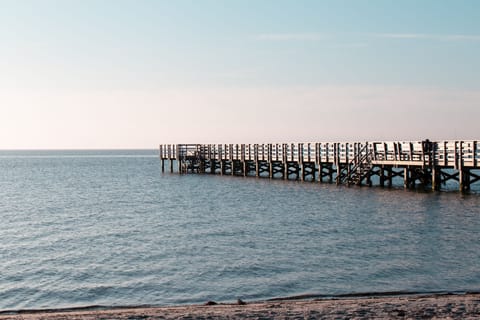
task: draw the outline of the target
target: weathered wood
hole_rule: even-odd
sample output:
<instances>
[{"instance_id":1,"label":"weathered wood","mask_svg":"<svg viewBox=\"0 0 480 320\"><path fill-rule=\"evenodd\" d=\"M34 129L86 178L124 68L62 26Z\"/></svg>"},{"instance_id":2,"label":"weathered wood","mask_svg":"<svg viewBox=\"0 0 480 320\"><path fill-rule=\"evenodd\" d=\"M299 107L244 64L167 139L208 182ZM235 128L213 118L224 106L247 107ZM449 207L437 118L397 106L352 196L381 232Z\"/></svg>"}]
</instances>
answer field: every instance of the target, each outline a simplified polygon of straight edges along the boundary
<instances>
[{"instance_id":1,"label":"weathered wood","mask_svg":"<svg viewBox=\"0 0 480 320\"><path fill-rule=\"evenodd\" d=\"M440 190L441 182L441 169L435 166L433 166L432 169L432 176L431 174L432 179L432 183L431 183L433 192L434 191L438 191Z\"/></svg>"},{"instance_id":2,"label":"weathered wood","mask_svg":"<svg viewBox=\"0 0 480 320\"><path fill-rule=\"evenodd\" d=\"M405 167L404 170L404 175L403 173L404 181L404 188L407 189L410 187L410 169L407 167Z\"/></svg>"}]
</instances>

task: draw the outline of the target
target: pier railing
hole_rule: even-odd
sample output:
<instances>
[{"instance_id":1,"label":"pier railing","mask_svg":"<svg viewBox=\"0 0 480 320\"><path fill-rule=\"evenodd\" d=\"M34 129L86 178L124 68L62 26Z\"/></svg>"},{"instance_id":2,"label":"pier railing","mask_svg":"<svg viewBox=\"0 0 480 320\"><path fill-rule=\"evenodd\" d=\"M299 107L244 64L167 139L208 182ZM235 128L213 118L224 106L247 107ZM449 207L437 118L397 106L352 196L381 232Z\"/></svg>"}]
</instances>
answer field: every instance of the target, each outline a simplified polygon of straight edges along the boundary
<instances>
[{"instance_id":1,"label":"pier railing","mask_svg":"<svg viewBox=\"0 0 480 320\"><path fill-rule=\"evenodd\" d=\"M390 165L433 165L452 168L465 167L478 168L480 161L479 141L473 140L471 141L447 141L431 142L427 141L405 142L358 142L306 143L262 144L172 144L160 145L160 158L176 160L186 156L196 155L205 159L228 160L281 162L293 162L338 163L347 163L351 160L366 153L372 154L372 163Z\"/></svg>"}]
</instances>

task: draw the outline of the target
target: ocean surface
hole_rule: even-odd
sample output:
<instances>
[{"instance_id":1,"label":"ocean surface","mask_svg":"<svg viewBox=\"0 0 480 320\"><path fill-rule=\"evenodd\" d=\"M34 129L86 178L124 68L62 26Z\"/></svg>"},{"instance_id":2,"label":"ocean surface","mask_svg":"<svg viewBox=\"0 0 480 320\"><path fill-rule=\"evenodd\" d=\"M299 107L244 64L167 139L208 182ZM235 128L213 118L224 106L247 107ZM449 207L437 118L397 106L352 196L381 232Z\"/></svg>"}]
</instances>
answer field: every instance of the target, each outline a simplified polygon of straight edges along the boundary
<instances>
[{"instance_id":1,"label":"ocean surface","mask_svg":"<svg viewBox=\"0 0 480 320\"><path fill-rule=\"evenodd\" d=\"M435 193L364 187L339 187L327 184L206 175L180 175L161 172L157 151L0 151L0 310L72 307L96 305L114 306L147 304L162 305L201 303L212 300L228 303L237 299L254 300L305 294L338 294L393 291L429 292L434 291L478 291L480 287L480 194L462 195L457 192Z\"/></svg>"}]
</instances>

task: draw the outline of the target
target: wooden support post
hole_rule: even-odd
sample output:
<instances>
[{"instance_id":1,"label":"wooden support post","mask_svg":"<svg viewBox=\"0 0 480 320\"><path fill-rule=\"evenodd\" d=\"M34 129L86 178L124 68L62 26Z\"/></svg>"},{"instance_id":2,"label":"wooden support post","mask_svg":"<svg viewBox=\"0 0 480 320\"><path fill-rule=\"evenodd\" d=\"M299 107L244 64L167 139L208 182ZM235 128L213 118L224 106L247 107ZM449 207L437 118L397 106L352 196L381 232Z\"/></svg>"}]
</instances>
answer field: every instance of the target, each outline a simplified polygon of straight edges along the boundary
<instances>
[{"instance_id":1,"label":"wooden support post","mask_svg":"<svg viewBox=\"0 0 480 320\"><path fill-rule=\"evenodd\" d=\"M404 170L404 187L405 189L409 189L410 188L411 178L410 173L411 173L409 168L407 167L405 167Z\"/></svg>"},{"instance_id":2,"label":"wooden support post","mask_svg":"<svg viewBox=\"0 0 480 320\"><path fill-rule=\"evenodd\" d=\"M465 192L466 192L470 191L471 187L471 180L470 169L464 169L465 179L465 189L464 187Z\"/></svg>"},{"instance_id":3,"label":"wooden support post","mask_svg":"<svg viewBox=\"0 0 480 320\"><path fill-rule=\"evenodd\" d=\"M459 147L460 143L457 141L455 142L454 159L454 168L460 171L459 154L460 152Z\"/></svg>"},{"instance_id":4,"label":"wooden support post","mask_svg":"<svg viewBox=\"0 0 480 320\"><path fill-rule=\"evenodd\" d=\"M385 187L385 170L383 165L381 165L379 169L379 183L381 187Z\"/></svg>"},{"instance_id":5,"label":"wooden support post","mask_svg":"<svg viewBox=\"0 0 480 320\"><path fill-rule=\"evenodd\" d=\"M304 179L305 174L304 161L304 145L303 143L299 143L298 146L298 157L297 176L297 180L299 180L303 181Z\"/></svg>"},{"instance_id":6,"label":"wooden support post","mask_svg":"<svg viewBox=\"0 0 480 320\"><path fill-rule=\"evenodd\" d=\"M160 145L159 149L160 151L161 168L161 172L164 173L165 171L163 149L163 145Z\"/></svg>"},{"instance_id":7,"label":"wooden support post","mask_svg":"<svg viewBox=\"0 0 480 320\"><path fill-rule=\"evenodd\" d=\"M230 175L234 175L234 161L235 157L234 152L234 148L233 144L230 144L229 147L229 155L230 171Z\"/></svg>"},{"instance_id":8,"label":"wooden support post","mask_svg":"<svg viewBox=\"0 0 480 320\"><path fill-rule=\"evenodd\" d=\"M168 150L169 156L170 168L170 172L172 173L174 172L173 167L173 158L172 145L170 145L168 146L169 152Z\"/></svg>"},{"instance_id":9,"label":"wooden support post","mask_svg":"<svg viewBox=\"0 0 480 320\"><path fill-rule=\"evenodd\" d=\"M447 141L444 141L443 144L443 166L448 166L448 162L447 145Z\"/></svg>"},{"instance_id":10,"label":"wooden support post","mask_svg":"<svg viewBox=\"0 0 480 320\"><path fill-rule=\"evenodd\" d=\"M243 176L246 176L246 146L247 145L243 144L241 146L241 163Z\"/></svg>"},{"instance_id":11,"label":"wooden support post","mask_svg":"<svg viewBox=\"0 0 480 320\"><path fill-rule=\"evenodd\" d=\"M220 145L219 143L217 147L218 159L219 163L218 163L219 165L220 173L221 175L223 170L222 166L223 154L222 156L223 150L221 143Z\"/></svg>"},{"instance_id":12,"label":"wooden support post","mask_svg":"<svg viewBox=\"0 0 480 320\"><path fill-rule=\"evenodd\" d=\"M350 176L351 170L350 159L349 155L350 149L350 145L347 141L347 143L345 143L345 163L346 171L347 176Z\"/></svg>"},{"instance_id":13,"label":"wooden support post","mask_svg":"<svg viewBox=\"0 0 480 320\"><path fill-rule=\"evenodd\" d=\"M320 161L323 162L329 163L330 161L330 144L328 143L326 143L324 148L326 157L325 158L324 160L322 157L320 152ZM320 151L321 153L321 150Z\"/></svg>"},{"instance_id":14,"label":"wooden support post","mask_svg":"<svg viewBox=\"0 0 480 320\"><path fill-rule=\"evenodd\" d=\"M473 166L474 168L478 168L478 155L479 157L478 146L477 141L473 141Z\"/></svg>"},{"instance_id":15,"label":"wooden support post","mask_svg":"<svg viewBox=\"0 0 480 320\"><path fill-rule=\"evenodd\" d=\"M348 142L344 144L345 148L345 162L347 165L347 173L351 172L350 171L350 166L348 165L350 161L349 156L350 149L350 145Z\"/></svg>"},{"instance_id":16,"label":"wooden support post","mask_svg":"<svg viewBox=\"0 0 480 320\"><path fill-rule=\"evenodd\" d=\"M254 144L254 160L256 165L255 170L256 171L255 174L256 177L259 177L259 154L258 156L259 149L258 151L259 147L258 144Z\"/></svg>"},{"instance_id":17,"label":"wooden support post","mask_svg":"<svg viewBox=\"0 0 480 320\"><path fill-rule=\"evenodd\" d=\"M341 175L340 160L339 143L334 143L334 162L336 169L336 184L339 185L340 183L340 173Z\"/></svg>"},{"instance_id":18,"label":"wooden support post","mask_svg":"<svg viewBox=\"0 0 480 320\"><path fill-rule=\"evenodd\" d=\"M441 180L441 169L438 167L434 165L433 164L431 171L431 177L432 191L438 191L440 190Z\"/></svg>"},{"instance_id":19,"label":"wooden support post","mask_svg":"<svg viewBox=\"0 0 480 320\"><path fill-rule=\"evenodd\" d=\"M459 176L460 192L465 193L463 192L468 192L470 189L470 170L466 168L463 167L459 173Z\"/></svg>"},{"instance_id":20,"label":"wooden support post","mask_svg":"<svg viewBox=\"0 0 480 320\"><path fill-rule=\"evenodd\" d=\"M433 169L438 165L437 162L438 154L437 156L438 149L437 151L438 147L437 143L429 142L427 143L429 143L428 148L429 146L429 161L428 165L432 168L432 181L433 179Z\"/></svg>"},{"instance_id":21,"label":"wooden support post","mask_svg":"<svg viewBox=\"0 0 480 320\"><path fill-rule=\"evenodd\" d=\"M463 163L463 141L461 141L457 144L456 142L456 148L455 146L456 151L455 153L456 159L455 163L457 164L457 168L459 172L459 186L460 192L465 192L466 188L466 177L464 168Z\"/></svg>"},{"instance_id":22,"label":"wooden support post","mask_svg":"<svg viewBox=\"0 0 480 320\"><path fill-rule=\"evenodd\" d=\"M268 170L269 178L272 179L273 177L273 146L272 144L268 144L267 146L268 156L267 163L268 161Z\"/></svg>"},{"instance_id":23,"label":"wooden support post","mask_svg":"<svg viewBox=\"0 0 480 320\"><path fill-rule=\"evenodd\" d=\"M182 159L182 155L180 153L182 149L182 145L176 145L176 147L175 149L175 145L172 145L173 148L172 155L176 160L177 162L178 172L181 172ZM172 173L173 171L173 166L174 166L172 161ZM186 154L186 151L185 152Z\"/></svg>"}]
</instances>

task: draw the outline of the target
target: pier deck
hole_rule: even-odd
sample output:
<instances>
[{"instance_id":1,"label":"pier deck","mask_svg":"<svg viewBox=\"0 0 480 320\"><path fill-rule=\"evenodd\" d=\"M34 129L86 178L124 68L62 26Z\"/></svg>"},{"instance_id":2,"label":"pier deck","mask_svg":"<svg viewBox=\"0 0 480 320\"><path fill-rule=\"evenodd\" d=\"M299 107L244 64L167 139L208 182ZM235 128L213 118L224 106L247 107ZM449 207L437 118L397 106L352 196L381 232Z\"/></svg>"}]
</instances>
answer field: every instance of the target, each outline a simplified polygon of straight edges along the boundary
<instances>
[{"instance_id":1,"label":"pier deck","mask_svg":"<svg viewBox=\"0 0 480 320\"><path fill-rule=\"evenodd\" d=\"M469 192L472 184L480 181L480 158L479 141L433 141L426 140L413 142L334 142L263 144L166 144L160 145L160 155L162 170L165 171L166 160L170 165L170 172L214 174L261 177L281 179L326 182L349 185L373 185L372 178L376 177L377 185L391 187L394 178L401 177L405 188L430 188L437 191L450 180L458 182L458 187L461 192Z\"/></svg>"}]
</instances>

